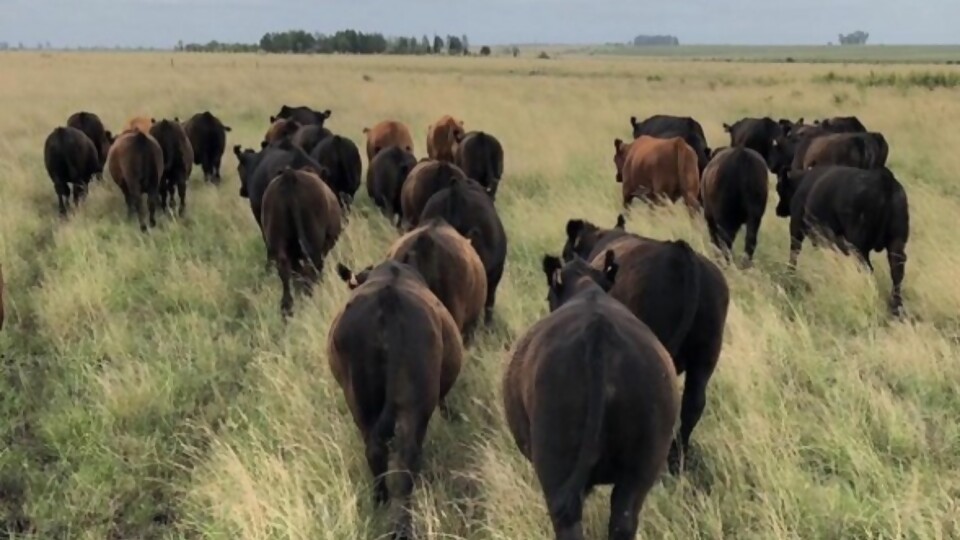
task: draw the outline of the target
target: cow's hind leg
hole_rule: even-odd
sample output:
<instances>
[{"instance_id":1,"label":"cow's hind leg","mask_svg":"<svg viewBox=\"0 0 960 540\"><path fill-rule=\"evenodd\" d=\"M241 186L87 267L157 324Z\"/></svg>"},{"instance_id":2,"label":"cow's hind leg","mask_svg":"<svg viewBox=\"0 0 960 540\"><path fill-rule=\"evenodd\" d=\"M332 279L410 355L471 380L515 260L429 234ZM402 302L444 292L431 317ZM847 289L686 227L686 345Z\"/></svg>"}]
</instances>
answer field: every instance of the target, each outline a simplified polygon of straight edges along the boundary
<instances>
[{"instance_id":1,"label":"cow's hind leg","mask_svg":"<svg viewBox=\"0 0 960 540\"><path fill-rule=\"evenodd\" d=\"M277 255L276 262L279 276L281 280L283 291L281 301L281 315L286 318L292 315L293 307L293 299L291 287L291 279L292 275L291 266L291 262L289 258L284 252Z\"/></svg>"},{"instance_id":2,"label":"cow's hind leg","mask_svg":"<svg viewBox=\"0 0 960 540\"><path fill-rule=\"evenodd\" d=\"M630 474L620 478L614 486L611 497L610 513L608 531L608 540L634 540L639 526L639 515L644 501L653 481L644 479L637 474Z\"/></svg>"},{"instance_id":3,"label":"cow's hind leg","mask_svg":"<svg viewBox=\"0 0 960 540\"><path fill-rule=\"evenodd\" d=\"M422 463L422 447L431 415L431 411L422 411L405 418L401 418L397 423L396 432L394 441L397 446L398 472L394 496L398 505L394 536L395 540L408 540L414 538L412 509L410 508L415 483L420 474Z\"/></svg>"},{"instance_id":4,"label":"cow's hind leg","mask_svg":"<svg viewBox=\"0 0 960 540\"><path fill-rule=\"evenodd\" d=\"M64 218L67 214L67 206L69 202L70 192L69 186L66 182L60 181L54 181L55 190L58 198L59 213Z\"/></svg>"},{"instance_id":5,"label":"cow's hind leg","mask_svg":"<svg viewBox=\"0 0 960 540\"><path fill-rule=\"evenodd\" d=\"M902 287L902 283L905 273L905 265L907 258L905 251L905 243L900 240L887 247L887 255L892 281L892 291L889 306L892 313L896 316L901 316L903 312Z\"/></svg>"},{"instance_id":6,"label":"cow's hind leg","mask_svg":"<svg viewBox=\"0 0 960 540\"><path fill-rule=\"evenodd\" d=\"M684 358L687 369L684 382L681 406L679 439L672 442L668 461L671 474L678 474L682 464L689 454L691 434L701 418L706 404L706 394L707 386L718 361L722 344L722 329L718 334L699 337L696 341L685 343L679 353ZM723 327L722 322L719 327Z\"/></svg>"},{"instance_id":7,"label":"cow's hind leg","mask_svg":"<svg viewBox=\"0 0 960 540\"><path fill-rule=\"evenodd\" d=\"M180 178L176 185L180 201L178 212L180 216L184 215L186 208L186 178ZM171 196L171 202L172 200L172 194Z\"/></svg>"},{"instance_id":8,"label":"cow's hind leg","mask_svg":"<svg viewBox=\"0 0 960 540\"><path fill-rule=\"evenodd\" d=\"M747 261L752 262L756 249L758 241L758 235L762 219L762 214L758 215L754 215L749 217L746 224L745 245L745 252Z\"/></svg>"}]
</instances>

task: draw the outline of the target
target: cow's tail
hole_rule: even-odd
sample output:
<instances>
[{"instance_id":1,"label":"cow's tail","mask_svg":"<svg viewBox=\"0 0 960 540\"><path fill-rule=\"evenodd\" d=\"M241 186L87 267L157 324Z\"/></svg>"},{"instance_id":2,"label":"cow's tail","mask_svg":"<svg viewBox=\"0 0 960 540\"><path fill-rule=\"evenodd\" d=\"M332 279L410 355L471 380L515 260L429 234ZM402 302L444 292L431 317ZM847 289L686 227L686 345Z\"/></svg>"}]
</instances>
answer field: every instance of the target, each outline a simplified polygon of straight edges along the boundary
<instances>
[{"instance_id":1,"label":"cow's tail","mask_svg":"<svg viewBox=\"0 0 960 540\"><path fill-rule=\"evenodd\" d=\"M132 137L131 146L131 154L133 161L131 162L133 175L138 181L138 186L141 192L148 192L154 188L153 183L159 183L161 174L165 165L162 157L160 163L156 162L156 156L154 152L154 147L151 145L150 136L139 130L135 130ZM125 173L128 181L130 180L130 175Z\"/></svg>"},{"instance_id":2,"label":"cow's tail","mask_svg":"<svg viewBox=\"0 0 960 540\"><path fill-rule=\"evenodd\" d=\"M675 264L682 267L684 294L682 299L683 313L681 318L669 340L664 344L672 357L676 358L684 341L692 329L695 318L699 308L702 280L700 262L693 248L685 240L678 240L669 243L671 247L671 255Z\"/></svg>"},{"instance_id":3,"label":"cow's tail","mask_svg":"<svg viewBox=\"0 0 960 540\"><path fill-rule=\"evenodd\" d=\"M399 351L404 351L403 322L399 312L400 299L397 287L391 283L381 289L377 297L378 306L376 322L377 334L375 349L377 358L384 371L384 405L368 436L372 440L377 441L385 450L397 431L397 400L405 380L400 372L404 367L402 362L392 361ZM397 449L406 447L395 443L403 443L407 441L393 441Z\"/></svg>"},{"instance_id":4,"label":"cow's tail","mask_svg":"<svg viewBox=\"0 0 960 540\"><path fill-rule=\"evenodd\" d=\"M604 420L604 403L606 367L601 348L615 331L608 320L596 314L585 328L586 343L584 352L580 359L584 364L583 372L585 379L582 385L587 394L585 417L580 445L574 466L569 475L564 481L551 504L551 515L564 517L570 519L576 517L577 509L581 507L585 489L600 449L602 428Z\"/></svg>"},{"instance_id":5,"label":"cow's tail","mask_svg":"<svg viewBox=\"0 0 960 540\"><path fill-rule=\"evenodd\" d=\"M322 253L315 239L311 237L311 232L307 226L300 202L300 180L296 172L292 169L286 167L277 181L279 193L286 206L288 217L292 221L297 236L297 240L303 253L310 261L318 272L323 267Z\"/></svg>"}]
</instances>

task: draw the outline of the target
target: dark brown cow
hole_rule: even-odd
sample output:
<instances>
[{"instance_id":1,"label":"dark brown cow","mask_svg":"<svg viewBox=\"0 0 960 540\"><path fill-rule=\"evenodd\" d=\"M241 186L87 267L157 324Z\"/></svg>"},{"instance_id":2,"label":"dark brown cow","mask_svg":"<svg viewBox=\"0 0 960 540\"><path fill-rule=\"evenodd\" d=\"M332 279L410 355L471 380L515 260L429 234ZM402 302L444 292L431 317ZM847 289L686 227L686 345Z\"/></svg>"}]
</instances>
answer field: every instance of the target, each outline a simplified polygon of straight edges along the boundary
<instances>
[{"instance_id":1,"label":"dark brown cow","mask_svg":"<svg viewBox=\"0 0 960 540\"><path fill-rule=\"evenodd\" d=\"M802 171L816 166L837 165L842 165L867 169L872 169L886 166L889 149L888 144L882 133L870 132L868 133L833 133L820 136L811 140L803 156Z\"/></svg>"},{"instance_id":2,"label":"dark brown cow","mask_svg":"<svg viewBox=\"0 0 960 540\"><path fill-rule=\"evenodd\" d=\"M88 136L78 129L70 127L58 127L53 130L44 142L44 163L48 174L53 183L58 197L59 211L62 216L66 216L72 188L74 205L77 206L85 195L89 183L100 168L99 157L95 146Z\"/></svg>"},{"instance_id":3,"label":"dark brown cow","mask_svg":"<svg viewBox=\"0 0 960 540\"><path fill-rule=\"evenodd\" d=\"M701 184L704 213L713 243L729 258L734 241L741 226L746 225L745 251L748 261L752 260L756 248L758 231L765 211L769 189L766 162L759 153L747 147L732 147L718 152L704 171Z\"/></svg>"},{"instance_id":4,"label":"dark brown cow","mask_svg":"<svg viewBox=\"0 0 960 540\"><path fill-rule=\"evenodd\" d=\"M480 131L474 131L466 134L459 142L456 148L454 161L464 172L468 177L475 180L487 189L494 200L502 177L504 168L504 156L503 149L500 143L493 135Z\"/></svg>"},{"instance_id":5,"label":"dark brown cow","mask_svg":"<svg viewBox=\"0 0 960 540\"><path fill-rule=\"evenodd\" d=\"M643 237L627 232L621 216L615 228L605 230L583 220L570 220L567 225L567 240L564 250L564 258L570 260L579 257L589 260L595 269L603 267L605 251L614 251L619 268L616 281L610 293L650 328L670 353L678 374L686 373L683 394L679 437L672 447L669 461L671 472L678 473L685 456L689 455L691 433L699 421L706 405L706 388L719 360L729 303L729 289L725 277L716 264L696 252L684 241L661 241Z\"/></svg>"},{"instance_id":6,"label":"dark brown cow","mask_svg":"<svg viewBox=\"0 0 960 540\"><path fill-rule=\"evenodd\" d=\"M814 124L832 133L864 133L868 131L865 125L855 116L849 116L845 117L834 117L821 120L815 120Z\"/></svg>"},{"instance_id":7,"label":"dark brown cow","mask_svg":"<svg viewBox=\"0 0 960 540\"><path fill-rule=\"evenodd\" d=\"M346 402L365 445L367 462L373 477L375 503L382 504L391 501L397 514L393 539L413 539L412 518L408 509L415 482L420 473L422 449L429 422L438 406L443 410L445 398L459 375L464 354L455 322L415 269L405 263L389 260L358 277L342 265L338 265L338 273L354 291L342 312L334 319L328 337L328 361L334 377L343 391ZM386 481L391 460L402 473Z\"/></svg>"},{"instance_id":8,"label":"dark brown cow","mask_svg":"<svg viewBox=\"0 0 960 540\"><path fill-rule=\"evenodd\" d=\"M663 139L647 136L642 136L628 144L619 139L614 140L615 151L614 162L617 169L616 181L623 184L623 203L626 208L634 197L650 202L662 197L672 201L683 200L691 210L699 210L699 175L697 167L697 155L680 137Z\"/></svg>"},{"instance_id":9,"label":"dark brown cow","mask_svg":"<svg viewBox=\"0 0 960 540\"><path fill-rule=\"evenodd\" d=\"M208 110L193 116L182 125L188 137L194 153L194 164L200 165L204 175L204 181L218 186L221 180L221 174L220 169L223 155L226 148L226 133L232 131L231 127L224 124Z\"/></svg>"},{"instance_id":10,"label":"dark brown cow","mask_svg":"<svg viewBox=\"0 0 960 540\"><path fill-rule=\"evenodd\" d=\"M317 111L305 106L293 106L283 105L277 115L270 117L271 124L278 119L290 119L302 125L316 125L323 126L326 120L331 117L332 113L329 109L322 111ZM304 150L309 152L309 148Z\"/></svg>"},{"instance_id":11,"label":"dark brown cow","mask_svg":"<svg viewBox=\"0 0 960 540\"><path fill-rule=\"evenodd\" d=\"M152 125L150 135L155 139L162 149L164 161L164 167L160 189L161 206L166 209L168 195L172 208L175 191L179 194L180 202L178 213L183 216L186 206L186 187L192 170L194 159L194 151L187 135L178 119L171 121L165 119Z\"/></svg>"},{"instance_id":12,"label":"dark brown cow","mask_svg":"<svg viewBox=\"0 0 960 540\"><path fill-rule=\"evenodd\" d=\"M484 266L470 241L441 219L426 221L419 227L395 241L387 253L387 257L399 261L409 262L418 270L431 290L446 306L464 337L468 340L483 315L487 291L487 281Z\"/></svg>"},{"instance_id":13,"label":"dark brown cow","mask_svg":"<svg viewBox=\"0 0 960 540\"><path fill-rule=\"evenodd\" d=\"M295 170L288 167L270 183L263 195L262 210L263 237L268 251L268 259L276 262L283 289L281 312L285 317L292 314L293 304L290 281L292 273L304 276L306 280L306 293L310 295L312 286L320 277L323 270L324 258L334 246L341 232L341 211L336 196L323 180L315 174L302 170Z\"/></svg>"},{"instance_id":14,"label":"dark brown cow","mask_svg":"<svg viewBox=\"0 0 960 540\"><path fill-rule=\"evenodd\" d=\"M362 159L356 144L350 139L337 135L323 139L310 153L310 157L327 169L327 174L324 179L337 195L343 209L349 210L354 196L360 187L362 175Z\"/></svg>"},{"instance_id":15,"label":"dark brown cow","mask_svg":"<svg viewBox=\"0 0 960 540\"><path fill-rule=\"evenodd\" d=\"M678 406L675 371L669 355L652 331L606 292L619 277L611 252L606 252L604 268L596 270L579 258L562 266L558 258L545 256L543 266L549 289L550 314L531 327L516 344L503 379L503 404L510 430L521 453L531 461L539 481L557 540L583 540L582 522L584 499L595 485L613 484L607 537L613 540L635 539L644 500L661 473L670 448Z\"/></svg>"},{"instance_id":16,"label":"dark brown cow","mask_svg":"<svg viewBox=\"0 0 960 540\"><path fill-rule=\"evenodd\" d=\"M387 120L377 124L372 128L364 128L363 131L367 138L366 147L368 162L370 162L379 151L390 146L397 146L410 153L414 153L414 147L412 135L408 127L399 121Z\"/></svg>"},{"instance_id":17,"label":"dark brown cow","mask_svg":"<svg viewBox=\"0 0 960 540\"><path fill-rule=\"evenodd\" d=\"M852 250L872 272L873 268L869 258L870 252L886 250L893 284L889 306L894 315L901 316L903 307L901 289L906 259L905 247L909 236L909 216L908 199L903 187L886 167L868 170L842 166L824 166L798 172L791 172L786 179L778 182L777 189L780 199L775 213L781 217L790 217L790 266L795 267L804 237L810 235L815 239L824 238L846 255Z\"/></svg>"},{"instance_id":18,"label":"dark brown cow","mask_svg":"<svg viewBox=\"0 0 960 540\"><path fill-rule=\"evenodd\" d=\"M263 142L268 145L276 143L286 139L292 139L301 127L301 124L293 120L279 118L272 121L271 125L265 134Z\"/></svg>"},{"instance_id":19,"label":"dark brown cow","mask_svg":"<svg viewBox=\"0 0 960 540\"><path fill-rule=\"evenodd\" d=\"M366 186L368 195L383 212L399 228L402 218L401 196L402 188L409 174L418 163L414 155L397 146L391 146L380 151L373 159L368 168L366 178Z\"/></svg>"},{"instance_id":20,"label":"dark brown cow","mask_svg":"<svg viewBox=\"0 0 960 540\"><path fill-rule=\"evenodd\" d=\"M292 142L309 154L314 150L319 143L334 135L331 131L321 125L315 124L308 124L306 125L301 125L292 138Z\"/></svg>"},{"instance_id":21,"label":"dark brown cow","mask_svg":"<svg viewBox=\"0 0 960 540\"><path fill-rule=\"evenodd\" d=\"M402 223L404 229L409 230L418 225L421 213L430 197L442 189L451 185L454 179L464 180L468 179L463 171L451 163L427 159L423 159L414 166L403 183L400 195ZM479 189L483 189L477 182L472 183Z\"/></svg>"},{"instance_id":22,"label":"dark brown cow","mask_svg":"<svg viewBox=\"0 0 960 540\"><path fill-rule=\"evenodd\" d=\"M492 319L497 289L504 271L507 254L507 237L501 220L492 201L482 187L471 180L455 180L450 185L431 196L424 207L420 217L420 222L439 218L445 221L470 241L483 263L487 278L487 298L485 304L485 320L488 324Z\"/></svg>"},{"instance_id":23,"label":"dark brown cow","mask_svg":"<svg viewBox=\"0 0 960 540\"><path fill-rule=\"evenodd\" d=\"M115 140L108 155L108 169L112 177L123 193L128 209L128 215L137 214L141 231L147 232L146 216L142 196L146 195L148 200L150 228L156 226L155 211L159 201L159 190L164 168L163 152L156 140L147 132L136 128L125 132Z\"/></svg>"},{"instance_id":24,"label":"dark brown cow","mask_svg":"<svg viewBox=\"0 0 960 540\"><path fill-rule=\"evenodd\" d=\"M111 132L106 130L101 120L96 114L84 111L73 114L69 117L66 126L78 129L86 134L94 144L98 154L99 169L96 174L97 180L102 180L102 175L106 162L108 152L113 140Z\"/></svg>"},{"instance_id":25,"label":"dark brown cow","mask_svg":"<svg viewBox=\"0 0 960 540\"><path fill-rule=\"evenodd\" d=\"M454 162L454 151L458 141L464 136L464 122L448 115L444 115L435 123L429 126L427 132L427 153L429 158L441 161Z\"/></svg>"}]
</instances>

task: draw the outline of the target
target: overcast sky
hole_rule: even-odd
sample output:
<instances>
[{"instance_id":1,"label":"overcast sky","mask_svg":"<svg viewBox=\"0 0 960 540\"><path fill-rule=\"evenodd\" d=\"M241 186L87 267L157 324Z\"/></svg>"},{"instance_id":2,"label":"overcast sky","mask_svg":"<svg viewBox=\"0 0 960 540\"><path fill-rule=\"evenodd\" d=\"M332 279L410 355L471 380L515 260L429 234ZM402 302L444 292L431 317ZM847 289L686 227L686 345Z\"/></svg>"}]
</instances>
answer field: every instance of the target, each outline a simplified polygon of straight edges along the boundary
<instances>
[{"instance_id":1,"label":"overcast sky","mask_svg":"<svg viewBox=\"0 0 960 540\"><path fill-rule=\"evenodd\" d=\"M473 44L624 42L639 34L674 34L685 44L821 44L837 40L838 33L860 29L870 32L870 43L903 44L952 44L960 42L960 0L484 0L0 0L0 41L30 45L48 41L54 46L133 46L172 47L180 38L186 42L227 41L257 42L265 32L296 28L325 33L347 28L382 32L388 35L467 34Z\"/></svg>"}]
</instances>

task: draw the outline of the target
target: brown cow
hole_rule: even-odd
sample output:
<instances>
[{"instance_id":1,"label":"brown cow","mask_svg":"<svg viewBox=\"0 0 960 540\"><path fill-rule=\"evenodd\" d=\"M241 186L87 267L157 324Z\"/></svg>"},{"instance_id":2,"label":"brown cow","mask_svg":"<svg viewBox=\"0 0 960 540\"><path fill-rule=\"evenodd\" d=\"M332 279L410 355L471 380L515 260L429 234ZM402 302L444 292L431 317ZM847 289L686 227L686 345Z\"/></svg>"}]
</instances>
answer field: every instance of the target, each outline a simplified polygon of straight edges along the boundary
<instances>
[{"instance_id":1,"label":"brown cow","mask_svg":"<svg viewBox=\"0 0 960 540\"><path fill-rule=\"evenodd\" d=\"M388 120L378 123L372 128L364 128L363 133L367 136L366 151L367 149L368 164L378 152L383 149L392 146L397 146L410 153L414 153L414 147L412 135L408 127L402 123L397 121Z\"/></svg>"},{"instance_id":2,"label":"brown cow","mask_svg":"<svg viewBox=\"0 0 960 540\"><path fill-rule=\"evenodd\" d=\"M454 153L455 148L458 142L464 135L464 121L456 119L448 115L444 115L436 123L429 125L427 133L427 152L429 158L442 161L453 162L455 158Z\"/></svg>"},{"instance_id":3,"label":"brown cow","mask_svg":"<svg viewBox=\"0 0 960 540\"><path fill-rule=\"evenodd\" d=\"M136 116L129 119L124 125L121 131L121 133L129 132L134 130L138 130L144 133L148 133L154 121L153 119L143 116Z\"/></svg>"},{"instance_id":4,"label":"brown cow","mask_svg":"<svg viewBox=\"0 0 960 540\"><path fill-rule=\"evenodd\" d=\"M147 232L146 218L142 195L147 195L149 207L149 219L150 227L156 227L155 211L159 201L159 190L164 168L163 152L157 141L146 131L141 131L138 126L129 131L126 131L116 139L109 152L107 163L110 174L123 193L128 209L128 216L137 213L141 231Z\"/></svg>"},{"instance_id":5,"label":"brown cow","mask_svg":"<svg viewBox=\"0 0 960 540\"><path fill-rule=\"evenodd\" d=\"M854 133L832 133L820 136L810 141L809 145L803 155L802 170L806 170L817 166L836 165L850 166L865 169L873 169L885 166L889 150L888 144L884 136L877 132L858 132Z\"/></svg>"},{"instance_id":6,"label":"brown cow","mask_svg":"<svg viewBox=\"0 0 960 540\"><path fill-rule=\"evenodd\" d=\"M738 146L721 150L712 159L703 173L701 186L704 212L712 241L729 259L731 249L740 227L746 224L745 250L748 261L752 260L756 248L758 231L766 208L769 186L766 161L760 153L746 147Z\"/></svg>"},{"instance_id":7,"label":"brown cow","mask_svg":"<svg viewBox=\"0 0 960 540\"><path fill-rule=\"evenodd\" d=\"M301 127L299 123L294 120L276 118L272 118L270 126L264 136L264 143L271 144L288 138L292 139Z\"/></svg>"},{"instance_id":8,"label":"brown cow","mask_svg":"<svg viewBox=\"0 0 960 540\"><path fill-rule=\"evenodd\" d=\"M678 473L689 451L691 434L701 417L706 404L706 388L719 361L729 303L729 287L723 274L716 264L694 250L684 241L662 241L639 236L625 231L624 220L620 217L615 228L605 230L583 220L569 220L567 226L567 241L563 251L564 258L570 260L579 257L589 261L594 269L602 269L607 251L614 251L619 268L610 296L621 302L653 331L671 355L677 374L685 374L679 437L672 447L669 462L671 473Z\"/></svg>"},{"instance_id":9,"label":"brown cow","mask_svg":"<svg viewBox=\"0 0 960 540\"><path fill-rule=\"evenodd\" d=\"M268 253L268 260L276 261L277 268L283 287L281 312L284 317L291 316L293 307L290 281L293 272L306 278L306 294L312 294L312 284L318 280L323 269L323 259L334 246L342 230L341 212L337 197L322 179L311 172L287 168L271 181L263 195L261 214L263 236Z\"/></svg>"},{"instance_id":10,"label":"brown cow","mask_svg":"<svg viewBox=\"0 0 960 540\"><path fill-rule=\"evenodd\" d=\"M163 151L164 169L160 189L161 206L167 209L167 199L169 195L171 209L172 208L175 190L179 195L180 203L178 210L179 215L183 215L186 207L186 186L192 171L194 159L194 150L185 130L176 117L173 122L165 119L154 124L150 129L150 134L158 143Z\"/></svg>"},{"instance_id":11,"label":"brown cow","mask_svg":"<svg viewBox=\"0 0 960 540\"><path fill-rule=\"evenodd\" d=\"M451 185L454 179L466 181L468 180L464 172L454 164L446 162L427 159L423 159L410 171L402 186L400 194L401 212L400 220L403 228L408 230L417 226L422 211L430 197L439 191ZM484 189L477 182L469 181L478 189Z\"/></svg>"},{"instance_id":12,"label":"brown cow","mask_svg":"<svg viewBox=\"0 0 960 540\"><path fill-rule=\"evenodd\" d=\"M469 338L483 314L487 291L487 280L483 263L470 241L441 219L429 221L395 241L387 253L387 257L395 260L408 262L417 268L431 290L449 310L465 339Z\"/></svg>"},{"instance_id":13,"label":"brown cow","mask_svg":"<svg viewBox=\"0 0 960 540\"><path fill-rule=\"evenodd\" d=\"M445 398L458 377L463 359L463 348L455 322L415 269L405 263L389 260L357 277L346 266L338 265L338 273L354 291L342 312L334 319L328 337L328 360L333 376L343 391L346 402L366 447L366 459L374 480L374 498L377 505L392 501L397 516L393 538L412 539L412 517L407 509L421 466L422 447L430 420L438 406L444 411ZM391 461L403 473L394 475L387 483L388 467Z\"/></svg>"},{"instance_id":14,"label":"brown cow","mask_svg":"<svg viewBox=\"0 0 960 540\"><path fill-rule=\"evenodd\" d=\"M697 153L680 137L664 139L643 135L628 144L617 138L614 143L616 152L614 158L617 170L616 181L623 185L623 203L626 208L634 197L649 201L664 197L674 202L682 198L691 210L699 210L699 175L697 165Z\"/></svg>"},{"instance_id":15,"label":"brown cow","mask_svg":"<svg viewBox=\"0 0 960 540\"><path fill-rule=\"evenodd\" d=\"M608 531L610 540L626 540L636 538L641 508L649 491L657 481L669 453L678 406L675 371L669 354L650 329L607 292L618 278L617 267L611 252L607 252L603 269L598 271L579 258L562 266L559 258L546 256L543 263L549 289L550 314L535 324L516 344L502 382L504 408L511 433L522 454L531 461L542 489L557 540L583 540L582 514L585 497L595 485L613 484Z\"/></svg>"}]
</instances>

